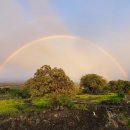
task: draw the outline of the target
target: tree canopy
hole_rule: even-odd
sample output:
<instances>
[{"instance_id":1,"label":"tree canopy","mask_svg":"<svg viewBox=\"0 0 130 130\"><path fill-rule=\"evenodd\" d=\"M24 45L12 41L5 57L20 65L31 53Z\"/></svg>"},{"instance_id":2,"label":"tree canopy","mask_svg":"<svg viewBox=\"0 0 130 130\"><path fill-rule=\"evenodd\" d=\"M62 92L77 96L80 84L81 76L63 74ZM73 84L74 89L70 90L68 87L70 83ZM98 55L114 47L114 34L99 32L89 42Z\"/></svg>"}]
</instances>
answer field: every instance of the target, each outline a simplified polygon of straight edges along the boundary
<instances>
[{"instance_id":1,"label":"tree canopy","mask_svg":"<svg viewBox=\"0 0 130 130\"><path fill-rule=\"evenodd\" d=\"M120 80L113 80L109 82L108 85L108 90L111 92L113 92L124 95L125 93L129 93L130 91L130 81Z\"/></svg>"},{"instance_id":2,"label":"tree canopy","mask_svg":"<svg viewBox=\"0 0 130 130\"><path fill-rule=\"evenodd\" d=\"M95 74L87 74L83 76L82 75L80 82L80 86L83 90L85 93L92 93L93 94L102 93L105 87L107 87L107 82L102 76Z\"/></svg>"},{"instance_id":3,"label":"tree canopy","mask_svg":"<svg viewBox=\"0 0 130 130\"><path fill-rule=\"evenodd\" d=\"M25 84L25 88L28 88L30 90L30 94L33 96L44 96L45 94L54 93L52 92L58 93L62 93L60 92L67 93L69 95L73 94L75 90L75 86L73 82L73 81L70 80L70 79L61 68L52 68L48 65L45 65L43 66L39 69L38 69L34 75L34 77L28 80Z\"/></svg>"}]
</instances>

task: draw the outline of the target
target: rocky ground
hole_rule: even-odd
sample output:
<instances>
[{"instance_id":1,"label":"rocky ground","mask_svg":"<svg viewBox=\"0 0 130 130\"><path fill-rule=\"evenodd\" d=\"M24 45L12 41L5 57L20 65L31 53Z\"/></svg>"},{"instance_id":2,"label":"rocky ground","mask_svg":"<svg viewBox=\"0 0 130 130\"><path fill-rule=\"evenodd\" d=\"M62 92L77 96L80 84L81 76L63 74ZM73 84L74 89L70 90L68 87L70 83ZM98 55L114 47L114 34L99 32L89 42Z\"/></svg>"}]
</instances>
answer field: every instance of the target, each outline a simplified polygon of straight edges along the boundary
<instances>
[{"instance_id":1,"label":"rocky ground","mask_svg":"<svg viewBox=\"0 0 130 130\"><path fill-rule=\"evenodd\" d=\"M47 110L39 111L34 111L25 113L15 116L0 116L0 130L129 130L130 128L124 124L123 120L119 120L117 117L118 114L123 113L127 116L130 115L130 105L118 104L104 103L99 105L94 105L88 106L88 110L83 111L81 110L69 110L65 109L61 111L51 111Z\"/></svg>"}]
</instances>

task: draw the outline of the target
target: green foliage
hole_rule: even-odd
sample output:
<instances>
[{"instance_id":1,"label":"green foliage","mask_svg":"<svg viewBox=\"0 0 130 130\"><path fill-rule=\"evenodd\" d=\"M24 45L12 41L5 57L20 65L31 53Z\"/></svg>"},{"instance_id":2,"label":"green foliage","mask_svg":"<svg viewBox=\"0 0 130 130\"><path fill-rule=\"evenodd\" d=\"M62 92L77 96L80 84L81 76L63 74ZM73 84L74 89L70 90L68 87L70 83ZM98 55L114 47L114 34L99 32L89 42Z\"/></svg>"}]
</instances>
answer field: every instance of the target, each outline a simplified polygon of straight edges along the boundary
<instances>
[{"instance_id":1,"label":"green foliage","mask_svg":"<svg viewBox=\"0 0 130 130\"><path fill-rule=\"evenodd\" d=\"M7 99L9 100L0 100L0 114L4 114L3 113L5 114L18 112L17 108L15 107L19 105L20 106L24 105L24 104L22 100L18 100L10 99L11 100Z\"/></svg>"},{"instance_id":2,"label":"green foliage","mask_svg":"<svg viewBox=\"0 0 130 130\"><path fill-rule=\"evenodd\" d=\"M41 108L48 107L49 101L49 99L47 98L37 98L39 99L34 99L32 102L32 104L37 106Z\"/></svg>"},{"instance_id":3,"label":"green foliage","mask_svg":"<svg viewBox=\"0 0 130 130\"><path fill-rule=\"evenodd\" d=\"M29 98L31 96L29 90L25 88L21 90L21 97L24 98Z\"/></svg>"},{"instance_id":4,"label":"green foliage","mask_svg":"<svg viewBox=\"0 0 130 130\"><path fill-rule=\"evenodd\" d=\"M29 91L26 89L13 88L11 89L10 89L9 93L12 97L21 98L26 98L30 97Z\"/></svg>"},{"instance_id":5,"label":"green foliage","mask_svg":"<svg viewBox=\"0 0 130 130\"><path fill-rule=\"evenodd\" d=\"M129 117L127 124L129 127L130 125L130 119Z\"/></svg>"},{"instance_id":6,"label":"green foliage","mask_svg":"<svg viewBox=\"0 0 130 130\"><path fill-rule=\"evenodd\" d=\"M72 98L64 93L56 94L58 93L53 93L49 95L49 105L51 109L55 109L56 108L60 109L60 107L64 107L73 108L74 107L74 103L72 102Z\"/></svg>"},{"instance_id":7,"label":"green foliage","mask_svg":"<svg viewBox=\"0 0 130 130\"><path fill-rule=\"evenodd\" d=\"M65 73L62 69L54 68L49 67L51 66L45 65L44 66L37 70L37 71L34 75L34 77L28 80L25 84L25 88L27 88L29 90L32 97L36 97L43 96L47 94L54 93L52 92L61 93L63 91L64 91L69 95L73 95L75 92L75 87L74 83L70 80L68 76L67 77Z\"/></svg>"},{"instance_id":8,"label":"green foliage","mask_svg":"<svg viewBox=\"0 0 130 130\"><path fill-rule=\"evenodd\" d=\"M87 93L96 94L103 93L105 90L107 86L107 81L101 76L94 74L88 74L84 76L83 76L80 81L80 86L82 90L83 88L83 93Z\"/></svg>"},{"instance_id":9,"label":"green foliage","mask_svg":"<svg viewBox=\"0 0 130 130\"><path fill-rule=\"evenodd\" d=\"M98 103L99 103L105 100L111 100L115 102L119 102L122 101L122 98L117 95L118 94L112 93L104 95L97 95L87 94L77 95L75 98L76 99L80 99L81 101L85 101L86 99L86 104L84 104L79 104L79 105L74 103L74 98L74 97L69 96L64 93L56 94L57 93L53 93L45 97L41 97L28 99L16 99L0 100L0 114L7 113L16 113L20 112L33 111L42 110L47 108L56 109L61 109L62 107L66 107L70 109L87 110L87 106L85 105L87 104Z\"/></svg>"},{"instance_id":10,"label":"green foliage","mask_svg":"<svg viewBox=\"0 0 130 130\"><path fill-rule=\"evenodd\" d=\"M112 80L114 81L110 81L108 84L108 90L112 92L118 93L118 95L123 97L124 95L129 93L130 89L130 81L118 80L116 81Z\"/></svg>"},{"instance_id":11,"label":"green foliage","mask_svg":"<svg viewBox=\"0 0 130 130\"><path fill-rule=\"evenodd\" d=\"M74 102L71 101L73 100L68 100L66 106L67 108L71 109L75 109L76 107Z\"/></svg>"},{"instance_id":12,"label":"green foliage","mask_svg":"<svg viewBox=\"0 0 130 130\"><path fill-rule=\"evenodd\" d=\"M8 94L10 90L10 88L0 88L0 94Z\"/></svg>"},{"instance_id":13,"label":"green foliage","mask_svg":"<svg viewBox=\"0 0 130 130\"><path fill-rule=\"evenodd\" d=\"M12 97L21 97L21 90L17 88L14 88L9 91L11 92L9 92Z\"/></svg>"},{"instance_id":14,"label":"green foliage","mask_svg":"<svg viewBox=\"0 0 130 130\"><path fill-rule=\"evenodd\" d=\"M112 100L114 102L119 103L123 101L123 100L122 96L120 96L117 94L118 95L109 97L109 100Z\"/></svg>"},{"instance_id":15,"label":"green foliage","mask_svg":"<svg viewBox=\"0 0 130 130\"><path fill-rule=\"evenodd\" d=\"M76 98L77 98L81 100L81 99L86 100L87 105L88 104L95 103L99 103L106 100L112 100L114 102L120 102L124 99L123 98L119 96L115 93L109 93L107 94L97 95L87 94L77 95Z\"/></svg>"}]
</instances>

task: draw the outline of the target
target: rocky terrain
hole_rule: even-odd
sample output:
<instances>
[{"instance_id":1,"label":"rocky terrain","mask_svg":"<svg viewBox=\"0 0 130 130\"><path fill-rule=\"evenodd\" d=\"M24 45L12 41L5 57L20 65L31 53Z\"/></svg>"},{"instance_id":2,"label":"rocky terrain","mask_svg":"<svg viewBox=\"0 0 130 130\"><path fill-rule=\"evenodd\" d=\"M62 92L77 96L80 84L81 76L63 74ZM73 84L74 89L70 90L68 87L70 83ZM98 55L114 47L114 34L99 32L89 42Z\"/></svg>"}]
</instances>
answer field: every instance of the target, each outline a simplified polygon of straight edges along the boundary
<instances>
[{"instance_id":1,"label":"rocky terrain","mask_svg":"<svg viewBox=\"0 0 130 130\"><path fill-rule=\"evenodd\" d=\"M128 130L130 129L128 125L127 127L123 119L118 119L118 117L120 114L124 114L122 115L126 116L130 115L130 106L128 105L120 104L116 104L108 103L105 102L99 105L92 105L88 106L88 110L71 110L65 109L61 111L51 111L47 110L39 111L34 111L20 114L16 116L4 116L0 115L0 130Z\"/></svg>"}]
</instances>

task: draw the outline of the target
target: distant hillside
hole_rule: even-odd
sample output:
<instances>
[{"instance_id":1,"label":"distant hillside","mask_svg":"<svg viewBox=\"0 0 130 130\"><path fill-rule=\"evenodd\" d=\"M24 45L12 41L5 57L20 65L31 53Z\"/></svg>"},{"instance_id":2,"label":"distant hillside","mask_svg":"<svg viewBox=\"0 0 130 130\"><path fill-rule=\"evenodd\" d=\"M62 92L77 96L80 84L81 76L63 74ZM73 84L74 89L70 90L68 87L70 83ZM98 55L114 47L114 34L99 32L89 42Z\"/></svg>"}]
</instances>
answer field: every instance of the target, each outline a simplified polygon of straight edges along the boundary
<instances>
[{"instance_id":1,"label":"distant hillside","mask_svg":"<svg viewBox=\"0 0 130 130\"><path fill-rule=\"evenodd\" d=\"M23 86L24 84L24 82L0 82L0 87L14 87Z\"/></svg>"}]
</instances>

